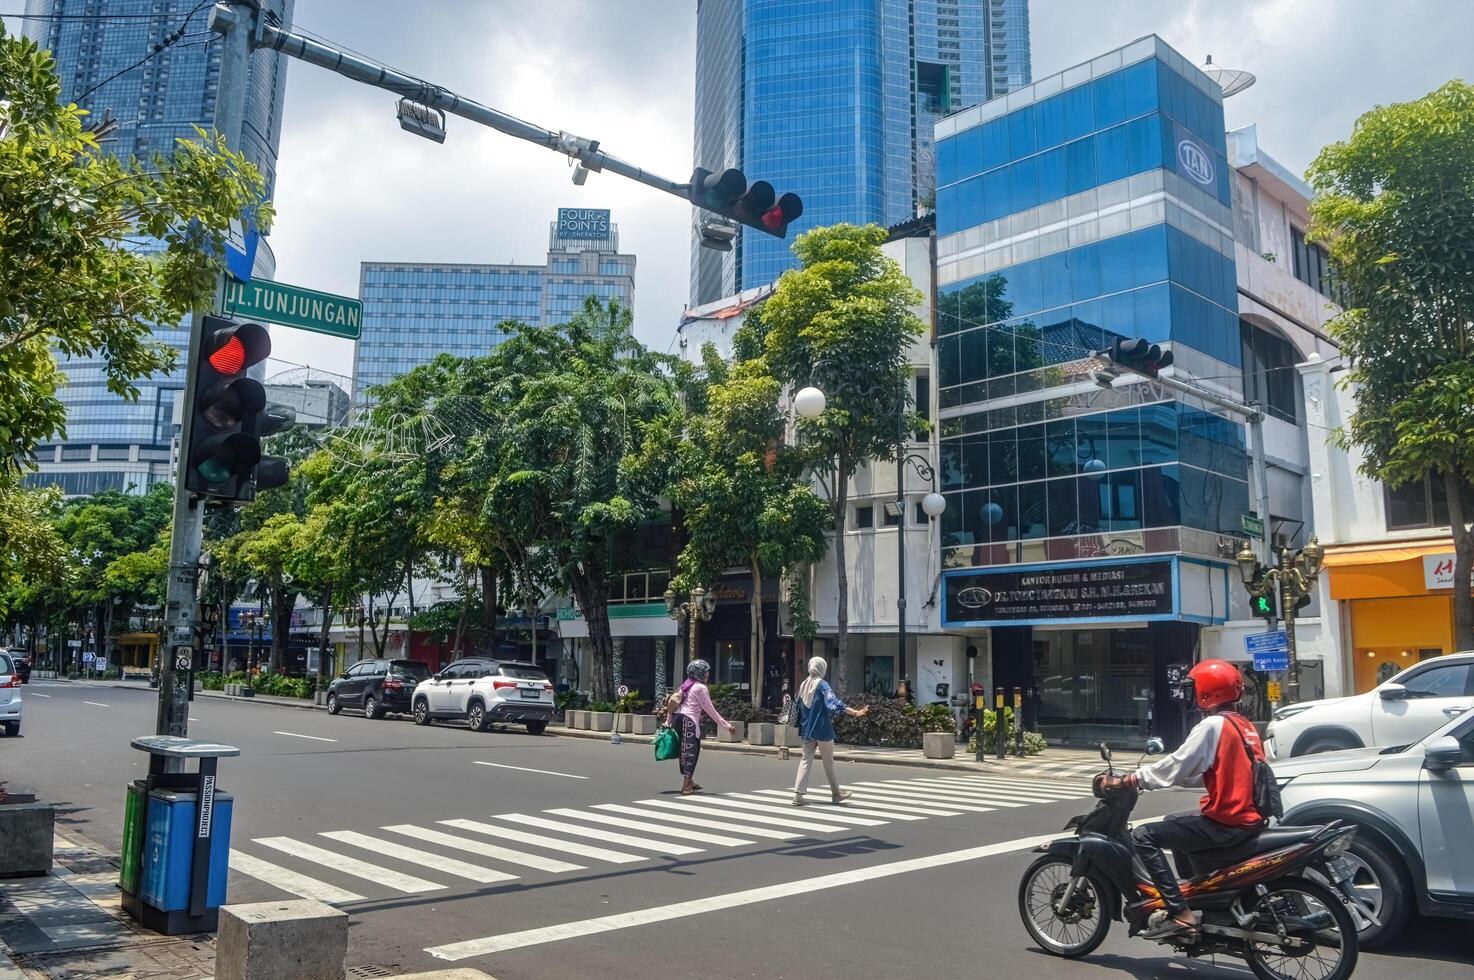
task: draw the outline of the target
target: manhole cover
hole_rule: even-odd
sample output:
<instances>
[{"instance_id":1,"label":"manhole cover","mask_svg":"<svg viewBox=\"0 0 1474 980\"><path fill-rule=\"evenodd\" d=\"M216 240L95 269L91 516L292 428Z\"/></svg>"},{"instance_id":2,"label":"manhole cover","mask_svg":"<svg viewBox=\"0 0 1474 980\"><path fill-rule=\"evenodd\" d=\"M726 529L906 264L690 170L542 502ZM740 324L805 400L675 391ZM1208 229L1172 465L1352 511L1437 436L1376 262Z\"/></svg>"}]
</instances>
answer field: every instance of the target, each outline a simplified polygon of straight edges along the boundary
<instances>
[{"instance_id":1,"label":"manhole cover","mask_svg":"<svg viewBox=\"0 0 1474 980\"><path fill-rule=\"evenodd\" d=\"M350 967L347 971L348 976L357 980L371 980L371 978L382 978L394 976L390 969L382 966L372 965Z\"/></svg>"}]
</instances>

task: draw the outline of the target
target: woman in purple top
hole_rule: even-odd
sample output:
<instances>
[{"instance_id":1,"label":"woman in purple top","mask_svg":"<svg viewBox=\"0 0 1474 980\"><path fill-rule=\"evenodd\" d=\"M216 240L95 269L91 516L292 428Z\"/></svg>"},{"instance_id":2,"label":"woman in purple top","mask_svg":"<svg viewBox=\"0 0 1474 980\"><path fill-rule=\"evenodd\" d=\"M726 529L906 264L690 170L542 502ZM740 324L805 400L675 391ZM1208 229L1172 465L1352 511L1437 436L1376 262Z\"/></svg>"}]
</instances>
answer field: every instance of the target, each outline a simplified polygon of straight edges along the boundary
<instances>
[{"instance_id":1,"label":"woman in purple top","mask_svg":"<svg viewBox=\"0 0 1474 980\"><path fill-rule=\"evenodd\" d=\"M681 795L692 795L703 788L693 782L694 772L699 759L701 734L700 725L702 714L708 715L719 726L731 732L736 727L724 719L713 705L706 682L710 673L710 664L700 659L689 662L686 671L686 678L679 692L679 704L672 713L668 723L677 727L681 738L679 762L680 772L683 778Z\"/></svg>"}]
</instances>

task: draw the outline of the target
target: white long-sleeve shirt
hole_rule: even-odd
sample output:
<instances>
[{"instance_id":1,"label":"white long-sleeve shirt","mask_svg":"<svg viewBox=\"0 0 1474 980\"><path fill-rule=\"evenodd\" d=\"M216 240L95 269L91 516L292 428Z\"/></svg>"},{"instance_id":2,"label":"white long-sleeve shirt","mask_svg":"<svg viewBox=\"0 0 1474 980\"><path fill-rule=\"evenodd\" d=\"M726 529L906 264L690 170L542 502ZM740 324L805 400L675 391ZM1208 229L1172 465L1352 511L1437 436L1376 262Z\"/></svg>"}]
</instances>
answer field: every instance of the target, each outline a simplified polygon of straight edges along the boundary
<instances>
[{"instance_id":1,"label":"white long-sleeve shirt","mask_svg":"<svg viewBox=\"0 0 1474 980\"><path fill-rule=\"evenodd\" d=\"M1177 787L1202 787L1204 774L1217 758L1219 742L1225 721L1222 715L1209 715L1201 720L1190 732L1181 746L1170 755L1138 769L1135 774L1139 787L1145 790L1156 790Z\"/></svg>"}]
</instances>

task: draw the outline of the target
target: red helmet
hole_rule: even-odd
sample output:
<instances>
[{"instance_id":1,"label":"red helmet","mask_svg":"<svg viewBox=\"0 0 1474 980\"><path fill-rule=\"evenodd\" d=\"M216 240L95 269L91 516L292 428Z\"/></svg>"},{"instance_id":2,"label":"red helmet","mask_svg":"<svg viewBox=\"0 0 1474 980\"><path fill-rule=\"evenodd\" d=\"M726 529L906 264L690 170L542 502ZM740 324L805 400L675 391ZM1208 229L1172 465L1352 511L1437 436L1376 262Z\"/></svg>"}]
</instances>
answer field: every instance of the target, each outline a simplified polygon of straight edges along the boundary
<instances>
[{"instance_id":1,"label":"red helmet","mask_svg":"<svg viewBox=\"0 0 1474 980\"><path fill-rule=\"evenodd\" d=\"M1244 688L1243 679L1238 669L1228 662L1220 659L1209 659L1199 663L1192 668L1187 677L1193 682L1196 702L1201 710L1208 710L1238 701L1242 697Z\"/></svg>"}]
</instances>

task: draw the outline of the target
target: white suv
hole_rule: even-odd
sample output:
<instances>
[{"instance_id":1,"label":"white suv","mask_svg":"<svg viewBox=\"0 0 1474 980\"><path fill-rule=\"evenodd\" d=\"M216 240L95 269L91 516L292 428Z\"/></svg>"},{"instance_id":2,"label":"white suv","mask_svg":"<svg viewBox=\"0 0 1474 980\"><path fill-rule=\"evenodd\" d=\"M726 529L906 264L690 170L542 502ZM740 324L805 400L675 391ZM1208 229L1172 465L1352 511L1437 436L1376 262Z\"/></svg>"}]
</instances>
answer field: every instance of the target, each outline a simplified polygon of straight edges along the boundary
<instances>
[{"instance_id":1,"label":"white suv","mask_svg":"<svg viewBox=\"0 0 1474 980\"><path fill-rule=\"evenodd\" d=\"M0 722L8 736L16 736L20 734L23 706L21 694L21 680L14 661L10 653L0 649Z\"/></svg>"},{"instance_id":2,"label":"white suv","mask_svg":"<svg viewBox=\"0 0 1474 980\"><path fill-rule=\"evenodd\" d=\"M420 681L413 692L412 713L416 724L425 725L436 719L465 719L473 730L484 731L497 721L525 723L529 734L541 735L554 711L553 686L542 669L531 663L478 658L468 658L455 661L427 680Z\"/></svg>"},{"instance_id":3,"label":"white suv","mask_svg":"<svg viewBox=\"0 0 1474 980\"><path fill-rule=\"evenodd\" d=\"M1474 707L1474 653L1460 653L1428 659L1403 671L1369 692L1351 697L1296 703L1277 710L1266 731L1266 751L1275 760L1321 752L1372 746L1410 745Z\"/></svg>"}]
</instances>

